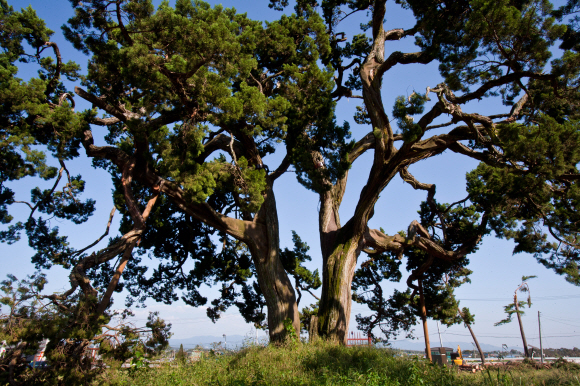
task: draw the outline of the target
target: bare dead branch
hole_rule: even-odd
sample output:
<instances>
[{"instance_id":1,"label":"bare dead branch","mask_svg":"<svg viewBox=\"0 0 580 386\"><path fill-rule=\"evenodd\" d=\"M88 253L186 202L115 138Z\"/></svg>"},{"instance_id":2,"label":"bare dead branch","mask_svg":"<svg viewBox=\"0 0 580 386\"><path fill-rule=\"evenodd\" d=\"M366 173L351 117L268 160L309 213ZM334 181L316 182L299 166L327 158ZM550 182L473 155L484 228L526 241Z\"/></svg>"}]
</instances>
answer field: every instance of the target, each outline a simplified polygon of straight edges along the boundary
<instances>
[{"instance_id":1,"label":"bare dead branch","mask_svg":"<svg viewBox=\"0 0 580 386\"><path fill-rule=\"evenodd\" d=\"M109 232L113 217L116 210L116 206L115 208L114 206L110 213L108 221L105 232L95 241L86 247L80 250L73 253L73 255L79 255L82 253L98 244L101 240L109 234Z\"/></svg>"},{"instance_id":2,"label":"bare dead branch","mask_svg":"<svg viewBox=\"0 0 580 386\"><path fill-rule=\"evenodd\" d=\"M34 210L33 206L28 202L24 201L14 201L14 203L21 203L26 205L32 210Z\"/></svg>"},{"instance_id":3,"label":"bare dead branch","mask_svg":"<svg viewBox=\"0 0 580 386\"><path fill-rule=\"evenodd\" d=\"M31 209L31 213L29 215L28 219L29 221L32 217L34 213L41 203L45 203L47 201L46 200L50 199L62 177L63 172L65 168L61 165L58 176L46 199L38 201L35 206Z\"/></svg>"}]
</instances>

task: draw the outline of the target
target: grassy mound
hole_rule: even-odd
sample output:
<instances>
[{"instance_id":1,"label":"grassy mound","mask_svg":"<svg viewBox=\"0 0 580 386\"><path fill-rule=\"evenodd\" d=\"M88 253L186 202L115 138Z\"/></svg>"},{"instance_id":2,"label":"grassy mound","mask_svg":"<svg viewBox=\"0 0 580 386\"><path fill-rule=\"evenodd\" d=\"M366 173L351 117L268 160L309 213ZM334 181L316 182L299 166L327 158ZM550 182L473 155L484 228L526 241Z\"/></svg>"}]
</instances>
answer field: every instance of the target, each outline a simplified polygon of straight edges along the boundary
<instances>
[{"instance_id":1,"label":"grassy mound","mask_svg":"<svg viewBox=\"0 0 580 386\"><path fill-rule=\"evenodd\" d=\"M96 384L150 386L199 385L235 385L239 386L260 385L379 385L383 386L456 385L580 385L580 372L574 370L564 369L537 370L530 366L521 366L515 369L486 371L475 374L458 372L456 368L447 368L431 365L422 360L397 357L390 351L365 347L349 348L320 343L319 344L278 347L250 347L232 355L208 358L196 363L155 368L146 368L136 371L118 370L108 370Z\"/></svg>"}]
</instances>

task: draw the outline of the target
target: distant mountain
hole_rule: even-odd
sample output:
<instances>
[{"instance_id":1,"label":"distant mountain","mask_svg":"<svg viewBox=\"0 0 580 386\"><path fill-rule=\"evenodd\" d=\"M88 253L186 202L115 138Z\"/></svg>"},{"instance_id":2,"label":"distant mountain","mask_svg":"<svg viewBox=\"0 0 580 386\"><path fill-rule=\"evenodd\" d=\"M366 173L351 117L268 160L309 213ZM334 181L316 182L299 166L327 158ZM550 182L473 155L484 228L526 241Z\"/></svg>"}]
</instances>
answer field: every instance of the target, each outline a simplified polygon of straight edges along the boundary
<instances>
[{"instance_id":1,"label":"distant mountain","mask_svg":"<svg viewBox=\"0 0 580 386\"><path fill-rule=\"evenodd\" d=\"M416 341L410 341L406 340L404 341L392 341L391 344L392 347L406 350L410 350L423 351L425 347L424 342ZM462 350L473 350L474 346L471 342L467 342L443 342L443 346L451 348L456 349L459 344ZM480 344L483 351L487 352L490 351L501 351L501 347L483 343ZM440 345L438 341L436 342L432 341L431 344L432 347L439 347ZM514 349L518 350L523 351L523 349L519 347L509 347L509 350Z\"/></svg>"},{"instance_id":2,"label":"distant mountain","mask_svg":"<svg viewBox=\"0 0 580 386\"><path fill-rule=\"evenodd\" d=\"M190 338L182 339L169 339L169 345L174 348L179 348L180 345L183 344L184 349L188 349L193 348L199 345L205 348L211 348L211 344L220 342L224 343L224 336L195 336ZM252 338L240 335L227 335L226 338L228 348L233 348L241 346L245 340L248 340Z\"/></svg>"},{"instance_id":3,"label":"distant mountain","mask_svg":"<svg viewBox=\"0 0 580 386\"><path fill-rule=\"evenodd\" d=\"M224 340L223 336L195 336L184 339L169 339L170 346L177 349L182 344L185 349L190 349L199 345L205 348L212 348L212 343L222 342L222 347ZM424 351L424 343L419 341L412 341L406 340L396 341L391 342L391 347L406 350ZM253 342L253 337L238 335L226 335L227 343L227 348L231 349L241 347L245 342ZM456 350L458 344L463 351L475 349L472 342L443 342L444 347L449 347ZM494 351L502 351L501 347L483 343L482 342L481 347L485 352ZM514 346L510 346L508 350L515 349L519 351L523 351L522 347ZM432 347L439 347L439 342L431 341ZM261 343L267 343L263 336L259 341Z\"/></svg>"}]
</instances>

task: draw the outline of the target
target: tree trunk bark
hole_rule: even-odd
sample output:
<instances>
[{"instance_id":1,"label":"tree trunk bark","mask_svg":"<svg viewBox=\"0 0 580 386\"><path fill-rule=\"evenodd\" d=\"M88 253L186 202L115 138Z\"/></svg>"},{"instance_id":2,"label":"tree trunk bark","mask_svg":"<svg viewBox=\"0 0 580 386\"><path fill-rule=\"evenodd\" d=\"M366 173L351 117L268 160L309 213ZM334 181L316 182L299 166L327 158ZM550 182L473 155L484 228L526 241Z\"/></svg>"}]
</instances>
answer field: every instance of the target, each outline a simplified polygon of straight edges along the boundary
<instances>
[{"instance_id":1,"label":"tree trunk bark","mask_svg":"<svg viewBox=\"0 0 580 386\"><path fill-rule=\"evenodd\" d=\"M317 341L318 339L318 316L316 315L311 315L310 319L309 334L309 343L313 343Z\"/></svg>"},{"instance_id":2,"label":"tree trunk bark","mask_svg":"<svg viewBox=\"0 0 580 386\"><path fill-rule=\"evenodd\" d=\"M132 255L132 252L138 240L134 240L127 248L123 254L122 258L112 278L106 291L97 307L97 317L103 314L110 302L113 293L116 288L118 283L125 268Z\"/></svg>"},{"instance_id":3,"label":"tree trunk bark","mask_svg":"<svg viewBox=\"0 0 580 386\"><path fill-rule=\"evenodd\" d=\"M458 311L459 315L464 321L465 326L467 327L478 350L482 359L482 364L485 364L485 359L483 351L480 346L478 341L469 323L465 321L464 315L463 314L459 308L458 307Z\"/></svg>"},{"instance_id":4,"label":"tree trunk bark","mask_svg":"<svg viewBox=\"0 0 580 386\"><path fill-rule=\"evenodd\" d=\"M418 283L420 299L421 317L423 326L425 341L425 345L426 355L429 361L432 362L432 358L431 351L429 335L427 322L427 318L426 309L423 291L422 280L418 280Z\"/></svg>"},{"instance_id":5,"label":"tree trunk bark","mask_svg":"<svg viewBox=\"0 0 580 386\"><path fill-rule=\"evenodd\" d=\"M381 186L369 181L363 190L354 215L342 228L338 211L346 188L347 174L340 180L328 191L320 194L321 202L319 217L319 228L323 261L322 284L322 292L319 313L319 333L322 338L347 345L352 298L351 286L358 257L365 246L365 233L368 229L367 224L373 213L373 205L377 201ZM390 181L397 172L391 172L383 181Z\"/></svg>"},{"instance_id":6,"label":"tree trunk bark","mask_svg":"<svg viewBox=\"0 0 580 386\"><path fill-rule=\"evenodd\" d=\"M465 324L469 331L480 354L482 360L482 364L485 364L485 359L483 351L480 346L478 341L470 325L471 324L466 323Z\"/></svg>"},{"instance_id":7,"label":"tree trunk bark","mask_svg":"<svg viewBox=\"0 0 580 386\"><path fill-rule=\"evenodd\" d=\"M264 225L261 229L266 229L255 234L256 229L248 229L248 233L252 234L248 243L256 270L258 283L263 294L267 305L269 337L271 342L282 342L285 338L287 333L284 326L284 321L290 319L298 337L300 333L300 321L295 292L279 257L279 226L274 195L271 185L267 190L265 199L255 221Z\"/></svg>"},{"instance_id":8,"label":"tree trunk bark","mask_svg":"<svg viewBox=\"0 0 580 386\"><path fill-rule=\"evenodd\" d=\"M521 318L519 311L519 306L518 304L517 295L514 295L514 301L516 313L519 325L523 343L524 347L524 353L526 358L530 358L527 342L525 335Z\"/></svg>"},{"instance_id":9,"label":"tree trunk bark","mask_svg":"<svg viewBox=\"0 0 580 386\"><path fill-rule=\"evenodd\" d=\"M360 242L361 236L350 237L341 242L337 242L336 246L330 256L324 258L323 267L323 275L322 292L319 313L319 332L320 336L331 341L346 344L346 340L348 335L352 298L351 286L358 256L360 253ZM344 228L338 232L342 233Z\"/></svg>"}]
</instances>

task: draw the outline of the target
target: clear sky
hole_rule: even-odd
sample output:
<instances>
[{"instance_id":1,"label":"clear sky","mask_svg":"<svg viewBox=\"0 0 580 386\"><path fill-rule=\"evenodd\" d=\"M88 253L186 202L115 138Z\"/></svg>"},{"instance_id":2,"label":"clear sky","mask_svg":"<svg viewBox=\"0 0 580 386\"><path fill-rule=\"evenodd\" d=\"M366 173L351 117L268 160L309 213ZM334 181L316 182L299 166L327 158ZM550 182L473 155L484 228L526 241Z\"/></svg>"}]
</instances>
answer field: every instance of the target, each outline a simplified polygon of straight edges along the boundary
<instances>
[{"instance_id":1,"label":"clear sky","mask_svg":"<svg viewBox=\"0 0 580 386\"><path fill-rule=\"evenodd\" d=\"M542 311L543 347L580 347L580 289L568 283L561 277L539 265L531 255L522 254L512 255L513 242L486 237L477 253L470 256L471 282L456 291L458 299L475 314L474 330L480 342L500 346L504 343L511 347L522 346L517 322L494 328L494 323L504 318L503 306L509 303L522 275L538 275L530 283L533 305L523 318L529 345L539 346L537 312ZM295 230L309 244L313 260L308 268L321 270L317 217L318 197L298 184L293 173L286 173L276 182L275 191L280 223L281 246L292 248L291 231ZM214 325L205 315L205 308L194 309L179 301L171 306L149 302L147 310L135 309L136 317L144 322L147 311L158 310L163 318L173 323L175 339L201 335L243 334L250 333L253 327L245 323L235 308L228 310L219 322ZM97 212L86 224L72 227L68 224L53 222L52 226L60 225L74 247L80 248L92 242L103 233L109 213L113 206L110 193L112 186L108 173L90 168L90 160L83 156L67 166L73 174L82 174L87 182L86 192L97 201ZM441 155L411 167L410 171L419 181L437 184L437 199L441 202L453 202L465 198L465 173L477 165L473 160L452 153ZM376 206L375 214L369 225L374 228L383 227L389 235L406 228L411 221L417 218L419 203L426 198L424 191L415 191L399 179L395 179L385 190ZM423 92L427 86L435 87L441 80L435 62L428 65L413 65L394 67L385 77L383 84L383 99L388 113L397 95L410 95L415 90ZM85 67L88 58L77 52L60 36L60 27L73 14L68 0L8 0L17 9L31 5L55 33L53 40L58 43L64 60L73 60ZM12 246L0 244L0 278L11 272L21 279L35 270L29 260L33 253L24 240ZM372 157L370 153L358 158L350 172L348 186L340 213L343 224L352 215L361 190L369 173ZM268 0L246 1L208 1L245 12L253 19L272 20L278 18L280 13L267 8ZM357 125L351 117L360 101L356 99L344 99L339 102L337 113L338 122L349 120L355 140L369 132L370 127ZM386 28L409 28L413 21L410 14L402 11L390 0L387 15ZM443 344L453 341L471 342L467 329L462 326L454 326L450 328L442 327ZM49 290L62 290L68 287L68 272L55 267L49 274ZM507 108L483 101L473 103L463 110L484 113L503 113ZM39 181L27 180L12 185L19 199L28 200L30 189ZM411 38L406 41L391 43L386 47L387 53L391 50L412 51L413 47ZM367 308L354 303L350 330L356 330L355 314L369 314ZM343 26L350 36L362 20L355 17ZM405 290L404 277L401 284L384 283L384 293L391 293L393 288ZM33 69L23 66L19 75L23 80L35 74ZM279 162L281 154L264 159L271 168ZM17 220L26 214L25 207L11 209ZM315 300L305 293L300 308ZM430 334L436 334L437 330L435 322L429 321ZM211 300L217 291L207 288L204 292ZM77 109L89 108L76 97ZM124 300L117 293L114 300L120 306ZM95 128L95 135L104 135L103 128ZM417 326L417 335L422 342L422 330ZM438 345L435 341L436 335L431 335L432 345ZM366 259L362 254L359 263Z\"/></svg>"}]
</instances>

